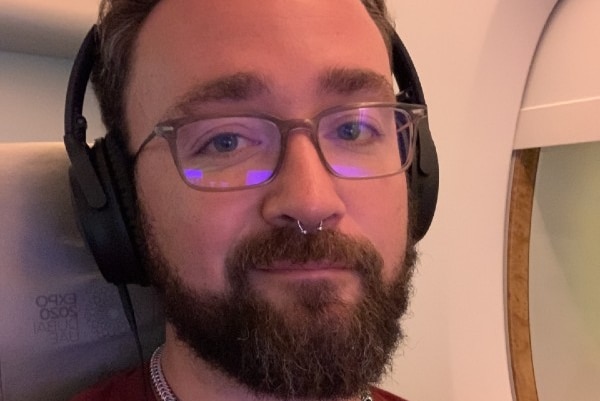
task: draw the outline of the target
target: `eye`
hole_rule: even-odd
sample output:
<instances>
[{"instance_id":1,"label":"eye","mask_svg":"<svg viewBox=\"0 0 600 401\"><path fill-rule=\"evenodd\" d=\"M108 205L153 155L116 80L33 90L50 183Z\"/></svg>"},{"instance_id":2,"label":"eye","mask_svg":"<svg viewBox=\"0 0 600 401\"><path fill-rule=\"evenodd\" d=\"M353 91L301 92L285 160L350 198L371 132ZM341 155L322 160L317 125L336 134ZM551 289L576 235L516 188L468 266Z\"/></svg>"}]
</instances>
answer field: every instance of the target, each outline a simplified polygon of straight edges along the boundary
<instances>
[{"instance_id":1,"label":"eye","mask_svg":"<svg viewBox=\"0 0 600 401\"><path fill-rule=\"evenodd\" d=\"M234 150L238 147L240 141L239 136L233 133L224 133L216 136L212 138L210 142L204 147L205 149L212 146L216 152L230 152Z\"/></svg>"},{"instance_id":2,"label":"eye","mask_svg":"<svg viewBox=\"0 0 600 401\"><path fill-rule=\"evenodd\" d=\"M355 122L349 122L339 126L337 130L338 137L345 140L356 140L361 134L365 130L361 123Z\"/></svg>"},{"instance_id":3,"label":"eye","mask_svg":"<svg viewBox=\"0 0 600 401\"><path fill-rule=\"evenodd\" d=\"M223 132L212 135L210 138L206 138L196 145L197 150L193 152L198 156L220 156L218 155L228 156L244 150L250 147L259 145L261 143L260 139L234 132Z\"/></svg>"},{"instance_id":4,"label":"eye","mask_svg":"<svg viewBox=\"0 0 600 401\"><path fill-rule=\"evenodd\" d=\"M335 137L344 141L361 142L368 141L371 139L380 135L379 131L375 128L368 124L363 121L354 120L343 123L335 128Z\"/></svg>"}]
</instances>

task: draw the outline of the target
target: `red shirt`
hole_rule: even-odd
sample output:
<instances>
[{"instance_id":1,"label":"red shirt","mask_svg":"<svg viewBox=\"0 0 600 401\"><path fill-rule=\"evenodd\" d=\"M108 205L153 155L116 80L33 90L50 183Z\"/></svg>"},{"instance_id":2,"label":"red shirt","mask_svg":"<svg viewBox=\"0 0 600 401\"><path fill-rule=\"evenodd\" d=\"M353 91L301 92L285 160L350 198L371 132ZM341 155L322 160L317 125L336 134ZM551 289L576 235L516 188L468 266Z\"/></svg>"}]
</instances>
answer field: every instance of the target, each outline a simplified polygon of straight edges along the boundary
<instances>
[{"instance_id":1,"label":"red shirt","mask_svg":"<svg viewBox=\"0 0 600 401\"><path fill-rule=\"evenodd\" d=\"M88 389L74 397L71 401L154 401L153 392L150 386L149 374L147 369L138 368L126 371L116 375ZM379 388L373 387L371 389L373 401L407 401ZM148 395L144 397L144 389ZM147 383L143 383L145 379Z\"/></svg>"}]
</instances>

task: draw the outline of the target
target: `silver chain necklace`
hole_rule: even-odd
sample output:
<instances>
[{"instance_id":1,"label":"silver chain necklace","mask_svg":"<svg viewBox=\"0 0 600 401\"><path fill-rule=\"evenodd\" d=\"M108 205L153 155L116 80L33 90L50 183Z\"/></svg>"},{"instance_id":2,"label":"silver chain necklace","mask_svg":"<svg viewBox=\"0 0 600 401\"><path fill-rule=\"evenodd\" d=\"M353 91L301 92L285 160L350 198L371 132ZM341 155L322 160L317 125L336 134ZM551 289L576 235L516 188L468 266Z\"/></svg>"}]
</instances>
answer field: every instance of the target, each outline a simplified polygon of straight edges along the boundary
<instances>
[{"instance_id":1,"label":"silver chain necklace","mask_svg":"<svg viewBox=\"0 0 600 401\"><path fill-rule=\"evenodd\" d=\"M153 389L160 399L160 401L179 401L173 392L166 379L163 373L161 361L162 351L162 346L159 346L153 353L150 362L150 376ZM374 401L368 391L361 395L361 401Z\"/></svg>"},{"instance_id":2,"label":"silver chain necklace","mask_svg":"<svg viewBox=\"0 0 600 401\"><path fill-rule=\"evenodd\" d=\"M167 382L165 377L163 373L161 361L162 351L162 346L158 346L153 353L150 362L150 376L152 383L153 388L156 393L160 398L161 401L178 401L171 388Z\"/></svg>"}]
</instances>

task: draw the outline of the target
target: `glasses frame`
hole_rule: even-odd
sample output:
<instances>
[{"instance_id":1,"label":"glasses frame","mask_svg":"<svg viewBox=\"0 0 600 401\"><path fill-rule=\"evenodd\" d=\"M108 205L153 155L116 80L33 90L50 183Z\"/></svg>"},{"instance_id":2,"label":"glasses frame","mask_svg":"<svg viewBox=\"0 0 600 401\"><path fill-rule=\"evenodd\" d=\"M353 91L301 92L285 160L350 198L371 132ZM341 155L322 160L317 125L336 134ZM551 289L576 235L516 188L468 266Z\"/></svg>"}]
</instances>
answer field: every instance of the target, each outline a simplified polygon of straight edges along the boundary
<instances>
[{"instance_id":1,"label":"glasses frame","mask_svg":"<svg viewBox=\"0 0 600 401\"><path fill-rule=\"evenodd\" d=\"M286 154L288 139L291 132L298 130L308 131L311 140L323 165L329 173L336 177L349 180L362 180L387 177L399 174L407 170L413 162L418 133L416 128L420 121L427 118L427 105L397 102L361 102L332 107L322 111L311 118L301 119L281 119L267 113L201 114L196 114L174 119L169 119L158 123L142 143L132 158L135 165L140 154L154 138L160 137L166 140L169 146L171 155L178 173L186 185L196 190L211 192L226 192L254 188L268 184L277 176ZM185 177L179 158L177 148L177 137L179 128L186 125L199 120L231 117L259 118L269 121L277 127L281 136L281 148L276 165L270 178L257 184L229 187L202 187L191 184ZM349 177L338 174L331 168L320 147L318 136L318 126L322 118L337 112L360 108L376 108L379 107L388 107L406 112L409 118L406 125L409 130L410 137L408 153L406 157L407 161L398 171L374 176L362 177ZM400 131L401 127L396 131Z\"/></svg>"}]
</instances>

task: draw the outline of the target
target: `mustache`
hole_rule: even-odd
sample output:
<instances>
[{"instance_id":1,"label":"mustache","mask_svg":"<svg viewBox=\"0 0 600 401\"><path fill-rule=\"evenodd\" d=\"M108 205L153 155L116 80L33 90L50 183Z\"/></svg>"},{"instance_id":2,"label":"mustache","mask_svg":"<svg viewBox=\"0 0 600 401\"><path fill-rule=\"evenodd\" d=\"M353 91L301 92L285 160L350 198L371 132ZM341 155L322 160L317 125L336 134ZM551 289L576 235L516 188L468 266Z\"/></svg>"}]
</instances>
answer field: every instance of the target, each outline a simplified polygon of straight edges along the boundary
<instances>
[{"instance_id":1,"label":"mustache","mask_svg":"<svg viewBox=\"0 0 600 401\"><path fill-rule=\"evenodd\" d=\"M376 266L379 271L383 265L383 259L372 243L366 239L354 237L332 229L326 229L313 233L303 234L295 227L278 227L273 229L249 236L236 245L226 259L226 265L235 270L244 272L253 269L270 266L277 262L288 262L294 264L302 264L313 262L326 261L342 265L361 274L373 274L373 267Z\"/></svg>"}]
</instances>

